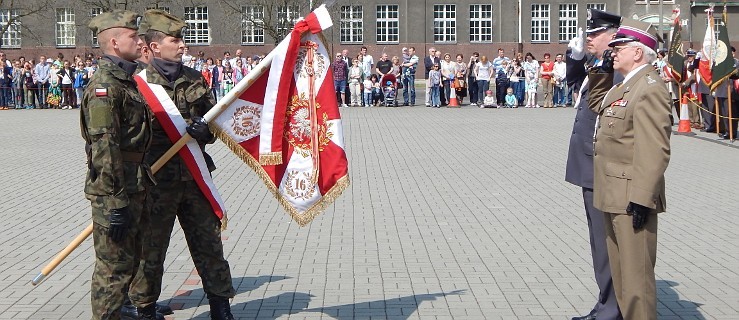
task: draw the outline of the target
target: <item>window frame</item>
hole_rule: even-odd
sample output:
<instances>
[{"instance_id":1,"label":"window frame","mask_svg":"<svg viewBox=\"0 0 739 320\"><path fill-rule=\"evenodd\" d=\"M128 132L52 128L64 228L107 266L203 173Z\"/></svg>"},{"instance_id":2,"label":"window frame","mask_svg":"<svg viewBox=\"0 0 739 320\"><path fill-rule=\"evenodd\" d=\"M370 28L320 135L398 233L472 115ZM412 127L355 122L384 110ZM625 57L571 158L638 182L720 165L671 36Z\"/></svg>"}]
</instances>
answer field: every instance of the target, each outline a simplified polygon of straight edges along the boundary
<instances>
[{"instance_id":1,"label":"window frame","mask_svg":"<svg viewBox=\"0 0 739 320\"><path fill-rule=\"evenodd\" d=\"M205 46L210 45L212 40L211 36L209 20L209 10L207 6L184 6L184 20L187 25L187 31L183 37L183 40L187 46Z\"/></svg>"},{"instance_id":2,"label":"window frame","mask_svg":"<svg viewBox=\"0 0 739 320\"><path fill-rule=\"evenodd\" d=\"M91 36L91 47L95 48L99 48L99 40L97 36L97 32L91 30L90 32ZM103 11L101 7L93 7L91 8L90 9L90 17L91 19L102 13Z\"/></svg>"},{"instance_id":3,"label":"window frame","mask_svg":"<svg viewBox=\"0 0 739 320\"><path fill-rule=\"evenodd\" d=\"M277 33L280 38L286 37L288 33L292 30L300 15L300 7L297 5L287 5L285 6L278 6L277 11Z\"/></svg>"},{"instance_id":4,"label":"window frame","mask_svg":"<svg viewBox=\"0 0 739 320\"><path fill-rule=\"evenodd\" d=\"M531 37L530 41L533 43L551 43L551 7L549 3L531 3ZM534 39L534 35L538 35L536 40ZM538 22L541 25L534 25ZM539 14L539 16L535 16L535 14ZM535 28L538 32L534 32ZM546 32L542 31L546 29ZM542 8L546 7L546 9Z\"/></svg>"},{"instance_id":5,"label":"window frame","mask_svg":"<svg viewBox=\"0 0 739 320\"><path fill-rule=\"evenodd\" d=\"M376 23L375 28L376 34L375 41L379 44L398 44L399 42L400 29L399 12L400 6L397 4L378 4L376 7ZM392 27L391 24L394 24L395 33L390 31ZM387 32L380 32L380 30L384 30ZM381 41L381 37L385 39ZM394 6L394 10L390 10L393 8ZM385 10L380 10L382 8Z\"/></svg>"},{"instance_id":6,"label":"window frame","mask_svg":"<svg viewBox=\"0 0 739 320\"><path fill-rule=\"evenodd\" d=\"M578 3L560 3L558 6L558 14L559 18L558 27L558 41L561 43L569 42L569 40L577 36L578 18Z\"/></svg>"},{"instance_id":7,"label":"window frame","mask_svg":"<svg viewBox=\"0 0 739 320\"><path fill-rule=\"evenodd\" d=\"M55 43L57 48L76 48L76 15L74 8L66 7L55 8ZM62 18L66 18L64 21L60 20Z\"/></svg>"},{"instance_id":8,"label":"window frame","mask_svg":"<svg viewBox=\"0 0 739 320\"><path fill-rule=\"evenodd\" d=\"M22 44L22 23L19 17L20 14L19 9L8 8L0 9L0 23L5 24L9 24L7 29L4 33L0 35L0 47L5 48L21 48ZM11 19L14 22L10 23Z\"/></svg>"},{"instance_id":9,"label":"window frame","mask_svg":"<svg viewBox=\"0 0 739 320\"><path fill-rule=\"evenodd\" d=\"M252 20L256 20L263 24L265 15L265 8L263 5L255 4L248 4L241 7L242 20L241 21L241 45L263 45L265 42L265 32L264 28L255 24ZM250 21L245 18L249 15L253 17ZM260 37L262 41L258 41ZM252 10L249 12L248 8ZM262 17L259 17L260 13ZM249 39L253 39L250 42Z\"/></svg>"},{"instance_id":10,"label":"window frame","mask_svg":"<svg viewBox=\"0 0 739 320\"><path fill-rule=\"evenodd\" d=\"M362 44L364 41L364 24L363 26L364 11L362 5L343 5L340 9L340 33L339 37L342 44Z\"/></svg>"},{"instance_id":11,"label":"window frame","mask_svg":"<svg viewBox=\"0 0 739 320\"><path fill-rule=\"evenodd\" d=\"M469 4L469 37L470 43L493 43L494 26L493 11L493 4ZM489 18L483 17L484 14L488 13L487 8L483 8L483 6L489 7ZM488 23L489 23L489 27L488 27L482 25ZM483 39L486 35L490 39ZM488 33L484 32L489 29ZM476 33L472 31L476 29Z\"/></svg>"},{"instance_id":12,"label":"window frame","mask_svg":"<svg viewBox=\"0 0 739 320\"><path fill-rule=\"evenodd\" d=\"M453 44L457 43L457 4L433 4L433 21L434 43L443 44Z\"/></svg>"}]
</instances>

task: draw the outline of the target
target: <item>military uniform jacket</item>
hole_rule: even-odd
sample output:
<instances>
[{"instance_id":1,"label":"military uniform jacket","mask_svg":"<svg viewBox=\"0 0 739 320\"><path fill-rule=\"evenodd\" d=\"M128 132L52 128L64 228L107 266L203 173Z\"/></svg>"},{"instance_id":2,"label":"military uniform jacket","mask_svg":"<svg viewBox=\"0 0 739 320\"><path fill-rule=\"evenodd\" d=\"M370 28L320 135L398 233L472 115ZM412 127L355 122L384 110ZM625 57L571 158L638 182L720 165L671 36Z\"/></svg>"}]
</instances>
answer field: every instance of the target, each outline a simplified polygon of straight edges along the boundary
<instances>
[{"instance_id":1,"label":"military uniform jacket","mask_svg":"<svg viewBox=\"0 0 739 320\"><path fill-rule=\"evenodd\" d=\"M671 125L669 117L671 100L663 81L652 67L647 65L641 68L624 83L616 85L608 92L600 105L591 104L591 108L600 115L595 142L594 163L594 206L604 212L625 214L630 201L653 209L654 213L664 212L666 207L664 172L669 162Z\"/></svg>"},{"instance_id":2,"label":"military uniform jacket","mask_svg":"<svg viewBox=\"0 0 739 320\"><path fill-rule=\"evenodd\" d=\"M597 114L589 108L589 104L600 102L608 90L612 87L614 74L600 74L592 72L588 73L585 67L585 59L575 60L567 56L567 79L578 79L581 83L587 76L588 82L583 84L580 97L576 106L577 110L570 141L566 168L565 181L584 188L594 189L593 174L594 170L593 163L594 136Z\"/></svg>"},{"instance_id":3,"label":"military uniform jacket","mask_svg":"<svg viewBox=\"0 0 739 320\"><path fill-rule=\"evenodd\" d=\"M89 169L84 190L88 197L93 196L105 197L103 201L109 210L128 206L128 194L143 191L152 182L148 166L143 163L144 155L149 148L152 138L151 115L142 97L136 88L136 84L132 77L116 64L106 59L100 59L98 68L84 92L81 104L81 129L83 137L89 145L88 163Z\"/></svg>"},{"instance_id":4,"label":"military uniform jacket","mask_svg":"<svg viewBox=\"0 0 739 320\"><path fill-rule=\"evenodd\" d=\"M209 89L201 73L191 68L184 66L178 79L171 83L150 64L146 68L147 82L162 85L165 90L176 105L185 121L189 124L192 117L203 117L215 104ZM179 155L174 155L155 175L158 184L179 181L189 181L193 179L186 165ZM147 153L146 161L150 166L163 155L173 144L156 117L152 117L152 124L153 136L151 150ZM204 145L200 144L210 171L216 170L213 162L209 155L204 151Z\"/></svg>"}]
</instances>

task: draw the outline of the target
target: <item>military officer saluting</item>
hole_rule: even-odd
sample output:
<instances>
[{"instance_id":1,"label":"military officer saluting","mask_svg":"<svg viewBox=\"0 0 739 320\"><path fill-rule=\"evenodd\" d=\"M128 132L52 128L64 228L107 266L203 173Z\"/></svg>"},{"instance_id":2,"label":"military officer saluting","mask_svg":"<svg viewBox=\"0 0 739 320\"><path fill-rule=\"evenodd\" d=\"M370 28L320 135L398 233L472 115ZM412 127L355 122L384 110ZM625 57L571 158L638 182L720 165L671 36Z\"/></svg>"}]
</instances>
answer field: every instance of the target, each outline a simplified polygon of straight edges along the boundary
<instances>
[{"instance_id":1,"label":"military officer saluting","mask_svg":"<svg viewBox=\"0 0 739 320\"><path fill-rule=\"evenodd\" d=\"M202 118L214 105L214 100L201 73L182 64L181 60L185 46L183 39L186 22L162 10L146 10L142 24L149 30L139 30L155 57L138 76L143 85L140 89L149 91L144 95L151 108L166 108L166 112L156 111L152 125L153 131L152 147L146 161L152 164L174 145L164 126L176 123L187 124L187 132L196 140L199 147L198 156L202 155L204 162L202 170L190 170L191 162L177 154L156 173L157 185L151 189L152 207L152 233L145 246L146 260L142 265L129 294L135 305L151 306L155 304L161 292L165 258L175 220L178 219L184 233L195 266L202 280L204 290L209 300L212 319L233 319L228 300L235 295L229 265L224 256L221 234L221 222L195 179L204 179L202 172L214 171L215 167L210 157L205 152L205 145L214 142L215 138Z\"/></svg>"},{"instance_id":2,"label":"military officer saluting","mask_svg":"<svg viewBox=\"0 0 739 320\"><path fill-rule=\"evenodd\" d=\"M145 154L149 149L152 136L150 113L137 89L132 76L136 68L135 60L140 56L140 48L143 43L137 33L140 15L126 10L116 10L98 15L89 22L90 29L98 35L99 43L104 55L98 62L98 69L85 90L81 106L81 132L87 143L89 171L87 175L84 191L92 206L93 236L96 259L91 284L92 319L118 319L124 299L124 292L131 282L142 254L142 242L149 227L149 216L147 202L147 189L152 183L150 170L144 163Z\"/></svg>"},{"instance_id":3,"label":"military officer saluting","mask_svg":"<svg viewBox=\"0 0 739 320\"><path fill-rule=\"evenodd\" d=\"M594 104L600 104L606 92L611 88L614 81L621 81L624 77L613 74L609 43L620 24L621 16L607 12L588 8L587 30L572 40L568 46L571 51L567 56L567 81L582 82L576 102L577 111L570 140L565 180L581 187L588 227L593 267L596 283L599 289L596 303L587 315L572 318L572 320L591 320L595 319L614 320L622 320L615 295L608 256L604 218L604 214L593 206L593 139L596 120L598 115L587 106Z\"/></svg>"},{"instance_id":4,"label":"military officer saluting","mask_svg":"<svg viewBox=\"0 0 739 320\"><path fill-rule=\"evenodd\" d=\"M616 85L606 94L601 105L590 105L599 115L596 136L594 158L594 206L604 212L605 217L608 251L616 297L624 319L656 320L656 289L654 269L656 258L658 213L664 212L666 207L664 174L670 158L671 110L671 101L668 91L652 64L655 60L657 45L661 40L652 24L624 18L614 40L609 43L613 50L613 68L626 78Z\"/></svg>"}]
</instances>

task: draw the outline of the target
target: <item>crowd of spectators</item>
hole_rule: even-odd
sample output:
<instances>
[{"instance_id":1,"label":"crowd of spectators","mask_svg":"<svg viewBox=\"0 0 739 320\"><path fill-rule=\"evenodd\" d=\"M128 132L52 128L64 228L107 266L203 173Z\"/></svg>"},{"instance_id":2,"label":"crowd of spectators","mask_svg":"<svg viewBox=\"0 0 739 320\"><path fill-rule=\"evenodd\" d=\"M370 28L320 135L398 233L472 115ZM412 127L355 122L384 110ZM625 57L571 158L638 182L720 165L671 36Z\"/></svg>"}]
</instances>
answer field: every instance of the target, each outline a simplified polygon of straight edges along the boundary
<instances>
[{"instance_id":1,"label":"crowd of spectators","mask_svg":"<svg viewBox=\"0 0 739 320\"><path fill-rule=\"evenodd\" d=\"M413 47L403 48L399 54L391 57L387 52L380 53L377 62L364 46L356 55L351 55L346 48L337 54L332 66L338 102L342 107L355 106L369 107L383 104L390 82L397 91L397 103L407 106L425 103L428 107L439 107L449 105L453 92L459 104L467 103L472 106L500 108L505 107L562 107L572 104L572 91L567 88L565 61L562 54L556 54L553 62L547 52L539 62L531 53L516 53L513 58L506 56L504 49L498 49L496 58L491 59L474 51L467 60L462 53L445 53L429 47L427 56L420 58ZM4 53L0 52L0 62L3 67L0 79L0 109L71 109L78 108L84 88L96 70L98 60L91 53L83 57L78 55L68 61L61 53L54 59L41 55L38 60L19 57L13 60L7 59ZM236 50L234 56L225 51L222 58L205 57L202 51L193 56L186 47L182 59L184 65L196 69L202 73L216 100L220 99L250 72L263 57L258 55L244 55L241 49ZM425 86L424 96L417 101L416 86ZM417 84L416 79L422 76L425 84Z\"/></svg>"},{"instance_id":2,"label":"crowd of spectators","mask_svg":"<svg viewBox=\"0 0 739 320\"><path fill-rule=\"evenodd\" d=\"M33 59L27 60L23 55L13 60L8 59L5 53L0 52L0 64L2 71L0 78L0 110L17 109L68 109L79 108L83 90L96 68L92 54L86 57L75 56L73 60L67 60L61 53L54 59L41 55L38 60Z\"/></svg>"},{"instance_id":3,"label":"crowd of spectators","mask_svg":"<svg viewBox=\"0 0 739 320\"><path fill-rule=\"evenodd\" d=\"M97 69L97 61L99 57L89 54L84 57L78 55L71 59L66 59L60 52L54 60L42 54L37 60L33 58L27 60L23 55L11 60L6 57L6 53L0 52L0 64L2 72L0 79L0 110L17 109L74 109L80 107L83 90ZM233 58L229 52L225 52L222 59L205 58L202 51L195 56L190 55L186 47L182 58L184 65L196 69L202 73L215 98L220 99L251 71L263 56L256 56L242 57L242 50L237 50Z\"/></svg>"},{"instance_id":4,"label":"crowd of spectators","mask_svg":"<svg viewBox=\"0 0 739 320\"><path fill-rule=\"evenodd\" d=\"M383 104L384 87L390 83L385 79L391 79L395 88L402 91L402 95L398 95L399 104L406 106L417 105L416 96L416 77L424 76L425 95L422 101L417 101L429 107L447 106L454 95L460 105L467 101L472 106L500 108L505 107L549 108L564 107L573 103L573 90L567 85L565 64L563 54L555 54L553 62L551 54L545 53L540 62L530 53L515 53L513 58L506 56L504 49L498 49L496 58L490 59L485 55L474 51L466 61L464 53L443 53L432 47L428 49L428 55L422 58L418 57L414 47L402 48L400 55L390 57L385 51L380 54L380 59L376 62L365 46L361 47L356 56L352 55L346 49L336 54L333 65L334 83L338 101L342 107L357 106L369 107ZM423 74L418 71L421 65L424 69Z\"/></svg>"}]
</instances>

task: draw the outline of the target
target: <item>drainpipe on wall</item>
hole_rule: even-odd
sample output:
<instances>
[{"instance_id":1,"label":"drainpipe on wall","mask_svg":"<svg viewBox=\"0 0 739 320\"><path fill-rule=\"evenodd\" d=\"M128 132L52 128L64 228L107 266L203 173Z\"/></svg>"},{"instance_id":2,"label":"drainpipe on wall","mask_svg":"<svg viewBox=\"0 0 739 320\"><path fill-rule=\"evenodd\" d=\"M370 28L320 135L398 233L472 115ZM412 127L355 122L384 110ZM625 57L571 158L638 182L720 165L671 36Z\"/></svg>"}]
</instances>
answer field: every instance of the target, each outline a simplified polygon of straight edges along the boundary
<instances>
[{"instance_id":1,"label":"drainpipe on wall","mask_svg":"<svg viewBox=\"0 0 739 320\"><path fill-rule=\"evenodd\" d=\"M518 5L517 9L518 13L518 45L517 52L522 52L523 50L522 35L522 10L521 8L522 4L522 0L518 0Z\"/></svg>"}]
</instances>

